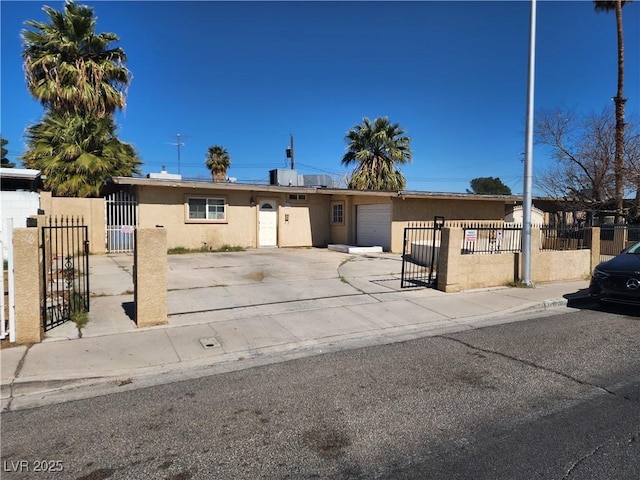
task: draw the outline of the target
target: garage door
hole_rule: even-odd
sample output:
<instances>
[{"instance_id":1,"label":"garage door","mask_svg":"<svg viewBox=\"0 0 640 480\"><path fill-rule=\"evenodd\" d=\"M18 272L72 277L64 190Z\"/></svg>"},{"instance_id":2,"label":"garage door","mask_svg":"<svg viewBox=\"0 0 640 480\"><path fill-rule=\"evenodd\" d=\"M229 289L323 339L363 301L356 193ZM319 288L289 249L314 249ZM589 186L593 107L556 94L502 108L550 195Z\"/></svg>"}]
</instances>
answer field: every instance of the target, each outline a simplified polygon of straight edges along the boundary
<instances>
[{"instance_id":1,"label":"garage door","mask_svg":"<svg viewBox=\"0 0 640 480\"><path fill-rule=\"evenodd\" d=\"M357 205L357 242L358 246L381 246L385 251L389 251L391 246L391 204L375 204L373 205Z\"/></svg>"}]
</instances>

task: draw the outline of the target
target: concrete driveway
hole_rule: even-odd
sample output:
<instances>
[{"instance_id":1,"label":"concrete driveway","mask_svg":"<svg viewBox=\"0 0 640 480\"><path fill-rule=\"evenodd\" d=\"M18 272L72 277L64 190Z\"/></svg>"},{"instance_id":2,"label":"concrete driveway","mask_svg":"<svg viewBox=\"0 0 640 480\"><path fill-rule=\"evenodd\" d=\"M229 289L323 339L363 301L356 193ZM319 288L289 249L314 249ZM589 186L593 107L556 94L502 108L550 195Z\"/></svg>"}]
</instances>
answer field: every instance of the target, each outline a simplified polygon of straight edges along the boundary
<instances>
[{"instance_id":1,"label":"concrete driveway","mask_svg":"<svg viewBox=\"0 0 640 480\"><path fill-rule=\"evenodd\" d=\"M138 328L133 320L133 254L90 256L90 290L92 294L88 325L82 330L84 338L170 327L174 336L183 330L171 327L203 326L197 338L218 335L224 330L229 338L241 339L244 345L280 344L302 338L314 339L381 329L390 329L444 322L465 323L469 318L549 304L566 305L565 293L580 291L588 282L582 281L538 286L534 289L506 288L486 289L451 294L432 289L400 289L401 255L385 253L350 254L319 248L289 248L285 249L258 249L241 252L201 253L168 256L168 324L155 327ZM46 341L78 338L75 324L68 322L46 333Z\"/></svg>"},{"instance_id":2,"label":"concrete driveway","mask_svg":"<svg viewBox=\"0 0 640 480\"><path fill-rule=\"evenodd\" d=\"M319 300L328 307L339 306L348 298L348 304L357 303L363 293L373 294L400 291L401 255L382 253L353 255L320 248L288 248L284 249L253 249L241 252L197 253L168 256L168 320L170 325L183 325L246 317L263 313L276 313L294 310L305 310L305 303L317 310ZM83 336L97 336L138 330L133 320L133 254L109 254L90 256L90 290L92 294L90 320L83 332ZM69 322L46 333L46 339L52 340L78 337L74 323Z\"/></svg>"},{"instance_id":3,"label":"concrete driveway","mask_svg":"<svg viewBox=\"0 0 640 480\"><path fill-rule=\"evenodd\" d=\"M401 256L389 254L353 255L316 248L312 249L268 249L212 254L171 255L168 259L168 311L170 316L205 311L333 298L360 294L394 290L398 288L401 269ZM388 286L381 286L377 281L389 281Z\"/></svg>"}]
</instances>

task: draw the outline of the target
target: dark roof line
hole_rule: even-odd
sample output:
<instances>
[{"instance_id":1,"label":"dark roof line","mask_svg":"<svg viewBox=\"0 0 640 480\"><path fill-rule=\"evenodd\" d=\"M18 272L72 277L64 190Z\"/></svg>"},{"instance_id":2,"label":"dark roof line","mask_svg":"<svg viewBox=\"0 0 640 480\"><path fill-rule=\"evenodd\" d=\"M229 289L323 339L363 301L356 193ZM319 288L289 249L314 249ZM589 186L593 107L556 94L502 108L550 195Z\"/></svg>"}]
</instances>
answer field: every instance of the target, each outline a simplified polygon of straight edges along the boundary
<instances>
[{"instance_id":1,"label":"dark roof line","mask_svg":"<svg viewBox=\"0 0 640 480\"><path fill-rule=\"evenodd\" d=\"M180 188L239 191L262 191L282 193L310 193L335 195L397 197L402 198L435 198L442 199L449 198L473 200L510 201L514 202L523 200L521 196L511 195L482 195L466 193L458 193L411 191L358 190L315 186L288 186L264 184L253 184L230 182L220 182L185 180L132 177L108 177L106 183L117 185L140 186L150 186Z\"/></svg>"}]
</instances>

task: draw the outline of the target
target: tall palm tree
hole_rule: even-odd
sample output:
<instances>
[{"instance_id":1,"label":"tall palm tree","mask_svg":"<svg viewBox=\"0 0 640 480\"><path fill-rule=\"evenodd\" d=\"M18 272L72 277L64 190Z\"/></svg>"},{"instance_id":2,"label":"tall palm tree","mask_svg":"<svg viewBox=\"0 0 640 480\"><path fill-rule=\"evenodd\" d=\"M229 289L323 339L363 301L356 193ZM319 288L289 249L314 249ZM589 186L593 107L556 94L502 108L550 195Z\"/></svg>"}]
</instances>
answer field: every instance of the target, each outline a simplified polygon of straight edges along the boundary
<instances>
[{"instance_id":1,"label":"tall palm tree","mask_svg":"<svg viewBox=\"0 0 640 480\"><path fill-rule=\"evenodd\" d=\"M99 114L110 114L125 107L126 91L131 79L130 73L125 66L126 60L125 52L120 47L110 48L110 44L119 40L118 36L113 33L95 33L96 19L92 8L66 0L63 13L48 6L42 7L51 22L26 21L25 25L34 29L22 31L24 68L29 92L47 108L53 110L73 111L82 113L89 110Z\"/></svg>"},{"instance_id":2,"label":"tall palm tree","mask_svg":"<svg viewBox=\"0 0 640 480\"><path fill-rule=\"evenodd\" d=\"M615 106L616 127L615 142L615 162L614 169L615 181L616 223L621 223L623 220L623 198L624 194L623 163L625 136L625 104L627 100L624 96L624 46L623 31L622 8L625 4L630 2L630 0L594 0L594 7L597 12L607 12L614 11L616 16L617 34L617 92L614 98Z\"/></svg>"},{"instance_id":3,"label":"tall palm tree","mask_svg":"<svg viewBox=\"0 0 640 480\"><path fill-rule=\"evenodd\" d=\"M410 137L406 136L404 131L397 123L392 125L387 117L377 117L373 123L365 117L360 125L356 125L346 134L347 152L342 159L342 165L357 164L351 176L348 187L352 189L367 190L403 190L406 185L406 180L401 171L395 165L412 162L412 153L410 147Z\"/></svg>"},{"instance_id":4,"label":"tall palm tree","mask_svg":"<svg viewBox=\"0 0 640 480\"><path fill-rule=\"evenodd\" d=\"M21 159L26 167L40 170L45 177L44 186L57 196L97 197L106 176L129 176L133 173L138 173L139 162L134 146L120 141L114 133L116 128L111 116L99 116L91 112L84 115L56 111L48 113L40 123L28 127L26 135L28 149Z\"/></svg>"},{"instance_id":5,"label":"tall palm tree","mask_svg":"<svg viewBox=\"0 0 640 480\"><path fill-rule=\"evenodd\" d=\"M219 145L209 146L207 153L205 163L206 167L211 171L212 177L214 182L225 182L227 177L226 173L231 164L231 159L227 149Z\"/></svg>"},{"instance_id":6,"label":"tall palm tree","mask_svg":"<svg viewBox=\"0 0 640 480\"><path fill-rule=\"evenodd\" d=\"M21 158L27 167L39 169L46 176L45 185L56 196L98 196L105 177L117 175L128 176L138 172L139 161L135 149L117 138L114 112L125 107L126 93L131 77L125 66L126 56L121 47L110 48L110 44L119 39L114 33L95 33L96 20L92 8L67 0L62 13L46 5L43 9L51 22L26 21L25 25L33 29L22 30L24 68L29 92L44 106L44 116L40 123L27 128L27 150Z\"/></svg>"}]
</instances>

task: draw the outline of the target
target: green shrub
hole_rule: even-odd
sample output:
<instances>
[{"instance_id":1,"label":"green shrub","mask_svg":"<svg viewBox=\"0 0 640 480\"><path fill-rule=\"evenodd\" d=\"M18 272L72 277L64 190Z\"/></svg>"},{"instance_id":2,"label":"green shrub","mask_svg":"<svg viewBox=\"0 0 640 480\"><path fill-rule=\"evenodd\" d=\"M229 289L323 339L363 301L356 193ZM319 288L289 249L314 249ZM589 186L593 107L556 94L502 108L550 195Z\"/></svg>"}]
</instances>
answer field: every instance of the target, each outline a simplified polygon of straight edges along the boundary
<instances>
[{"instance_id":1,"label":"green shrub","mask_svg":"<svg viewBox=\"0 0 640 480\"><path fill-rule=\"evenodd\" d=\"M190 250L185 247L179 246L177 247L175 247L168 249L167 253L170 254L181 254L190 253Z\"/></svg>"},{"instance_id":2,"label":"green shrub","mask_svg":"<svg viewBox=\"0 0 640 480\"><path fill-rule=\"evenodd\" d=\"M210 252L208 253L230 252L234 252L245 251L245 248L240 246L232 246L225 244L220 247L215 249L207 247L206 245L196 249L191 249L181 246L175 247L168 249L167 254L178 254L197 253Z\"/></svg>"}]
</instances>

